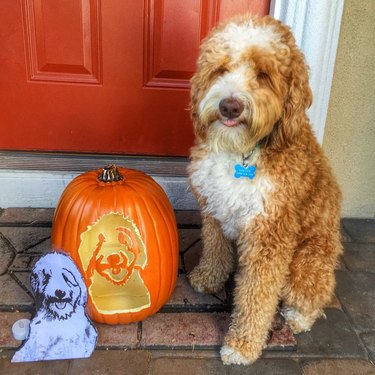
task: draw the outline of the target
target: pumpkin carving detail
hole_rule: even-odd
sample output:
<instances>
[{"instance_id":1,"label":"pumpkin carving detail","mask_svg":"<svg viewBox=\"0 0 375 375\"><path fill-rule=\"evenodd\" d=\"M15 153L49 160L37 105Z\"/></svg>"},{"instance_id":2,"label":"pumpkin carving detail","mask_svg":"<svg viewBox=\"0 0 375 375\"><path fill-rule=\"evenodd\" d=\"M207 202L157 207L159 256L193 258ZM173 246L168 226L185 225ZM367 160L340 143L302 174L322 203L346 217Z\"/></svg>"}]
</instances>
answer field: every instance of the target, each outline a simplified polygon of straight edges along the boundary
<instances>
[{"instance_id":1,"label":"pumpkin carving detail","mask_svg":"<svg viewBox=\"0 0 375 375\"><path fill-rule=\"evenodd\" d=\"M114 166L84 173L74 179L65 189L56 208L52 228L52 249L68 252L78 266L84 278L88 291L87 312L95 322L111 324L124 324L142 320L158 311L169 299L175 287L178 269L178 238L176 222L173 210L166 195L160 186L150 177L143 172Z\"/></svg>"}]
</instances>

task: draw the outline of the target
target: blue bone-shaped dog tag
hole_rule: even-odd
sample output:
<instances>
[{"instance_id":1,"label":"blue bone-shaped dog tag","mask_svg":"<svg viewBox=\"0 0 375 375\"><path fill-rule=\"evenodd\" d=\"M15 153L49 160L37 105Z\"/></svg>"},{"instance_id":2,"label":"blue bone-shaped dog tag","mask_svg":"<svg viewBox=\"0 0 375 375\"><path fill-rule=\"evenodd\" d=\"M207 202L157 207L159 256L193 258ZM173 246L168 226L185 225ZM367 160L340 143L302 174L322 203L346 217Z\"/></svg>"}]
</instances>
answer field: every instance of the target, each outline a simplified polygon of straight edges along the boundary
<instances>
[{"instance_id":1,"label":"blue bone-shaped dog tag","mask_svg":"<svg viewBox=\"0 0 375 375\"><path fill-rule=\"evenodd\" d=\"M250 179L252 179L255 177L256 167L255 165L251 165L246 167L242 165L238 164L236 164L234 168L235 168L235 170L234 177L237 178L246 177Z\"/></svg>"}]
</instances>

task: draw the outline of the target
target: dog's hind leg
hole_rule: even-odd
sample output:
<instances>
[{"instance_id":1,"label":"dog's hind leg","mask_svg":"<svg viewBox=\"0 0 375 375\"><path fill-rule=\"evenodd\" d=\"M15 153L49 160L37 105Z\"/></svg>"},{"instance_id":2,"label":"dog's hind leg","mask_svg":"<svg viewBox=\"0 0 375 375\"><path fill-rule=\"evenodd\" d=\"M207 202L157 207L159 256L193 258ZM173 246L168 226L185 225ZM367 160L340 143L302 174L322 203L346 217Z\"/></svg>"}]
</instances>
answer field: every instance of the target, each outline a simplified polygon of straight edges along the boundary
<instances>
[{"instance_id":1,"label":"dog's hind leg","mask_svg":"<svg viewBox=\"0 0 375 375\"><path fill-rule=\"evenodd\" d=\"M212 217L206 214L202 214L202 240L203 244L202 255L198 264L189 276L191 285L197 292L214 293L218 292L222 289L230 274L234 269L235 262L234 257L234 250L230 241L224 235L220 226L219 222Z\"/></svg>"},{"instance_id":2,"label":"dog's hind leg","mask_svg":"<svg viewBox=\"0 0 375 375\"><path fill-rule=\"evenodd\" d=\"M324 316L323 309L331 300L333 296L335 285L335 277L334 272L338 256L341 252L341 246L338 235L333 235L330 232L327 236L321 235L313 237L305 241L297 250L294 255L290 268L290 273L283 292L283 303L282 313L294 333L298 333L309 330L317 318Z\"/></svg>"}]
</instances>

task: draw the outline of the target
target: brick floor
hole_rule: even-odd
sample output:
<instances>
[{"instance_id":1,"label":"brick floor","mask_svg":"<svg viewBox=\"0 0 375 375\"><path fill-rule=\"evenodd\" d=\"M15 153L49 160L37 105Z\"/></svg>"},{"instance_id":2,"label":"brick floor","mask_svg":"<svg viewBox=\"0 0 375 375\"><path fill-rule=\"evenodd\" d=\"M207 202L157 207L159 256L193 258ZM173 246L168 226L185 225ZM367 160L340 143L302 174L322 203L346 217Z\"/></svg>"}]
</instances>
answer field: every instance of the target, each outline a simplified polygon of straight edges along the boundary
<instances>
[{"instance_id":1,"label":"brick floor","mask_svg":"<svg viewBox=\"0 0 375 375\"><path fill-rule=\"evenodd\" d=\"M25 312L24 313L18 312L0 312L0 349L15 349L19 347L21 342L13 338L12 330L12 326L14 322L20 319L30 319L32 314Z\"/></svg>"},{"instance_id":2,"label":"brick floor","mask_svg":"<svg viewBox=\"0 0 375 375\"><path fill-rule=\"evenodd\" d=\"M150 348L154 347L159 348L176 347L192 349L198 347L203 347L210 348L219 346L223 339L224 334L229 325L229 313L166 313L164 314L157 314L145 320L142 324L142 339L141 344L143 347Z\"/></svg>"},{"instance_id":3,"label":"brick floor","mask_svg":"<svg viewBox=\"0 0 375 375\"><path fill-rule=\"evenodd\" d=\"M139 332L138 334L139 327L139 323L133 323L126 325L112 325L110 326L102 324L95 324L98 331L98 335L97 348L104 349L133 349L137 347L139 342Z\"/></svg>"},{"instance_id":4,"label":"brick floor","mask_svg":"<svg viewBox=\"0 0 375 375\"><path fill-rule=\"evenodd\" d=\"M10 361L12 356L8 353L2 353L0 360L0 374L13 375L35 374L42 375L64 375L68 374L68 371L72 361L61 360L27 363L11 363Z\"/></svg>"},{"instance_id":5,"label":"brick floor","mask_svg":"<svg viewBox=\"0 0 375 375\"><path fill-rule=\"evenodd\" d=\"M354 242L363 243L375 243L375 229L374 220L368 219L359 220L355 219L343 219L342 222L344 228L346 232Z\"/></svg>"},{"instance_id":6,"label":"brick floor","mask_svg":"<svg viewBox=\"0 0 375 375\"><path fill-rule=\"evenodd\" d=\"M120 374L143 375L148 373L150 357L149 353L138 351L121 351L117 350L115 351L96 351L89 359L84 359L72 360L67 374L72 375L78 375L107 374L109 375Z\"/></svg>"},{"instance_id":7,"label":"brick floor","mask_svg":"<svg viewBox=\"0 0 375 375\"><path fill-rule=\"evenodd\" d=\"M338 284L337 289L337 293L345 311L346 311L353 323L355 328L361 332L375 331L375 272L361 272L357 271L353 272L349 272L337 271L337 278Z\"/></svg>"},{"instance_id":8,"label":"brick floor","mask_svg":"<svg viewBox=\"0 0 375 375\"><path fill-rule=\"evenodd\" d=\"M326 309L325 312L327 319L322 318L316 321L311 331L296 335L297 343L297 350L299 355L306 357L335 357L337 356L366 358L366 352L360 339L351 324L350 319L346 316L344 312L336 309Z\"/></svg>"},{"instance_id":9,"label":"brick floor","mask_svg":"<svg viewBox=\"0 0 375 375\"><path fill-rule=\"evenodd\" d=\"M367 350L369 354L369 359L373 362L375 363L375 332L370 332L368 333L364 333L360 335L361 338L366 347Z\"/></svg>"},{"instance_id":10,"label":"brick floor","mask_svg":"<svg viewBox=\"0 0 375 375\"><path fill-rule=\"evenodd\" d=\"M353 271L372 272L375 268L375 257L373 256L374 250L374 243L345 243L345 250L343 258L345 265L348 270Z\"/></svg>"},{"instance_id":11,"label":"brick floor","mask_svg":"<svg viewBox=\"0 0 375 375\"><path fill-rule=\"evenodd\" d=\"M21 343L11 336L11 325L18 319L31 316L34 307L29 280L30 271L38 258L50 249L50 232L53 209L7 209L0 211L0 373L13 374L31 373L50 374L102 373L107 374L125 373L134 374L284 374L375 374L375 368L371 362L375 360L375 291L375 220L361 220L345 219L342 223L342 235L345 251L337 276L337 295L326 310L327 320L319 319L310 332L294 336L281 318L277 316L268 344L262 358L250 367L222 365L219 356L219 348L229 323L232 284L218 295L210 296L195 293L189 286L186 275L197 263L201 250L199 213L195 212L176 211L179 227L180 250L179 277L174 294L160 312L142 322L125 325L111 326L96 324L99 333L96 351L90 359L16 364L10 364L10 358Z\"/></svg>"},{"instance_id":12,"label":"brick floor","mask_svg":"<svg viewBox=\"0 0 375 375\"><path fill-rule=\"evenodd\" d=\"M332 359L328 359L324 360L314 361L309 361L302 364L303 370L303 375L339 374L342 375L356 375L375 374L375 369L374 365L365 360Z\"/></svg>"}]
</instances>

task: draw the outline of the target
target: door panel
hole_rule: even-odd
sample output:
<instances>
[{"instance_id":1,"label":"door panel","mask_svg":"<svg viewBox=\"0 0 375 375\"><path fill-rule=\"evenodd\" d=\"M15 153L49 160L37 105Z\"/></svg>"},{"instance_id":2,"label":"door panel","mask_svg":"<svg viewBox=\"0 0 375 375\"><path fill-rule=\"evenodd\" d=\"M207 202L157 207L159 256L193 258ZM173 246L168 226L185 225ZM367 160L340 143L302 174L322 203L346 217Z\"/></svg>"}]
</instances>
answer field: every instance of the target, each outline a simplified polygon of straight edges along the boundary
<instances>
[{"instance_id":1,"label":"door panel","mask_svg":"<svg viewBox=\"0 0 375 375\"><path fill-rule=\"evenodd\" d=\"M224 20L234 15L239 14L246 12L250 12L254 14L264 15L269 14L270 1L266 1L242 0L226 0L222 1L218 0L219 15L218 20Z\"/></svg>"},{"instance_id":2,"label":"door panel","mask_svg":"<svg viewBox=\"0 0 375 375\"><path fill-rule=\"evenodd\" d=\"M181 88L189 89L189 81L194 71L196 61L197 47L202 39L215 24L216 16L216 7L215 1L210 0L206 1L195 0L187 1L183 0L167 1L164 0L160 1L146 0L145 19L146 28L145 33L145 44L146 48L145 55L145 87Z\"/></svg>"},{"instance_id":3,"label":"door panel","mask_svg":"<svg viewBox=\"0 0 375 375\"><path fill-rule=\"evenodd\" d=\"M2 0L0 11L0 67L0 102L2 106L0 149L158 155L186 156L193 142L192 127L187 109L189 102L189 79L193 74L200 41L217 22L241 11L251 11L262 14L268 13L269 0L250 1L216 0L140 0L134 1L112 0Z\"/></svg>"},{"instance_id":4,"label":"door panel","mask_svg":"<svg viewBox=\"0 0 375 375\"><path fill-rule=\"evenodd\" d=\"M98 0L78 0L53 1L34 0L34 1L23 1L23 18L25 34L27 68L30 80L81 83L100 83L101 79L100 22L99 16L100 10Z\"/></svg>"}]
</instances>

